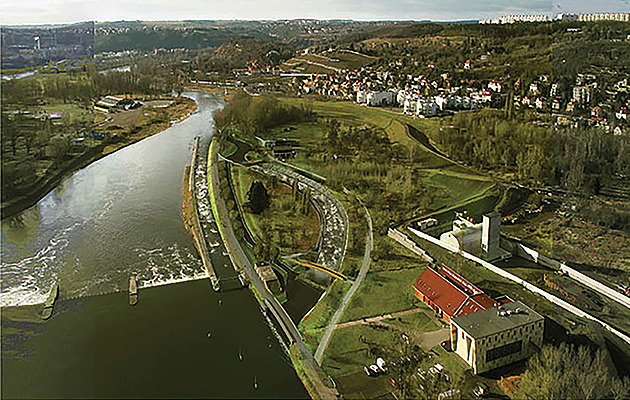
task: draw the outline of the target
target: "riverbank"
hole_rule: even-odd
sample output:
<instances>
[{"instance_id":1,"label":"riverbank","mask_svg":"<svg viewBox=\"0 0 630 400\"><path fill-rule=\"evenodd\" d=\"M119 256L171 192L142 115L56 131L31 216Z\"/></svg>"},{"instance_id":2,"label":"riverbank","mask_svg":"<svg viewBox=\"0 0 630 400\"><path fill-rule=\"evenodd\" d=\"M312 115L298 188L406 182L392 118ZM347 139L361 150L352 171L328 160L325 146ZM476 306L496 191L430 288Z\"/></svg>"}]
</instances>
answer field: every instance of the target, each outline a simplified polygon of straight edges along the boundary
<instances>
[{"instance_id":1,"label":"riverbank","mask_svg":"<svg viewBox=\"0 0 630 400\"><path fill-rule=\"evenodd\" d=\"M194 100L187 98L182 98L180 102L166 109L167 118L163 121L144 126L137 133L126 135L121 135L87 149L82 153L67 161L60 167L37 181L29 188L27 193L2 203L1 210L1 218L4 219L18 214L34 205L62 182L64 178L76 171L86 167L96 161L119 150L163 131L172 125L170 121L182 121L196 111L197 105Z\"/></svg>"}]
</instances>

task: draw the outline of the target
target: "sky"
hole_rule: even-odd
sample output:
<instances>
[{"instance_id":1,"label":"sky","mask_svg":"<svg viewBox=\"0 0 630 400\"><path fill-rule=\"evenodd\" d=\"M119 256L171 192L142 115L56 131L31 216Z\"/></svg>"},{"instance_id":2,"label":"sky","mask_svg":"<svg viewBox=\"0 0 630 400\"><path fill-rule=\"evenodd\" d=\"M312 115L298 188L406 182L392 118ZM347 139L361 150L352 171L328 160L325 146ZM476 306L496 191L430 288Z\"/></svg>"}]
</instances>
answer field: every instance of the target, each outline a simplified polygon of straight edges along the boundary
<instances>
[{"instance_id":1,"label":"sky","mask_svg":"<svg viewBox=\"0 0 630 400\"><path fill-rule=\"evenodd\" d=\"M67 23L92 20L98 21L141 20L226 19L259 20L264 19L295 19L300 18L374 20L429 20L442 21L480 19L501 15L517 13L554 15L560 12L630 12L630 0L558 0L527 0L523 1L505 0L0 0L0 24L5 25Z\"/></svg>"}]
</instances>

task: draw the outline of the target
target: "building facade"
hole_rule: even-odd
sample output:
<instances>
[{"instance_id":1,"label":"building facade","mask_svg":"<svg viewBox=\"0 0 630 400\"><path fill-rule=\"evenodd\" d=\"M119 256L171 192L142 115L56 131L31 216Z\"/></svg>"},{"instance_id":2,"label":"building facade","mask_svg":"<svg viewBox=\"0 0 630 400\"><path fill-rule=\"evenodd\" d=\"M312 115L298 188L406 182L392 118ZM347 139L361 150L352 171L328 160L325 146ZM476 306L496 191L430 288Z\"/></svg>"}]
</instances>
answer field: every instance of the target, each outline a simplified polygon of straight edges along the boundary
<instances>
[{"instance_id":1,"label":"building facade","mask_svg":"<svg viewBox=\"0 0 630 400\"><path fill-rule=\"evenodd\" d=\"M544 326L544 318L520 301L515 301L472 313L452 318L450 322L450 329L451 349L472 368L474 373L477 374L492 370L527 358L540 349L542 345Z\"/></svg>"}]
</instances>

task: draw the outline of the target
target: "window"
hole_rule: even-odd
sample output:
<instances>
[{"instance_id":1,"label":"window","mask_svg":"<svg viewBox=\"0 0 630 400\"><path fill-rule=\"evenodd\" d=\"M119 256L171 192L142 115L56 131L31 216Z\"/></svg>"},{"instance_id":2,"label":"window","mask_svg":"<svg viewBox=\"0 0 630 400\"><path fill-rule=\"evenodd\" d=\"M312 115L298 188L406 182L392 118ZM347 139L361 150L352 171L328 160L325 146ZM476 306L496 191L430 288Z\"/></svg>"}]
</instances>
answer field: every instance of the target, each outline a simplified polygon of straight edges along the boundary
<instances>
[{"instance_id":1,"label":"window","mask_svg":"<svg viewBox=\"0 0 630 400\"><path fill-rule=\"evenodd\" d=\"M486 351L486 361L489 362L498 359L520 352L522 348L522 341L520 340L515 342L492 349Z\"/></svg>"}]
</instances>

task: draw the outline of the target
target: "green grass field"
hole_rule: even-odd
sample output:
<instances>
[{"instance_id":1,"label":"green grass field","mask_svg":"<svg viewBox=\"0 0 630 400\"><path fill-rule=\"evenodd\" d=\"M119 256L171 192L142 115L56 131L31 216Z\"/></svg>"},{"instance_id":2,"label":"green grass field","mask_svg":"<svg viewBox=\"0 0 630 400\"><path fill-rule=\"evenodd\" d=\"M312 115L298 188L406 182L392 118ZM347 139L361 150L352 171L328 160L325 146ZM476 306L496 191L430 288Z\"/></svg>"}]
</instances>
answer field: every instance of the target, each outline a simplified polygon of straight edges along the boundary
<instances>
[{"instance_id":1,"label":"green grass field","mask_svg":"<svg viewBox=\"0 0 630 400\"><path fill-rule=\"evenodd\" d=\"M268 177L251 171L246 167L232 166L232 180L234 184L235 193L245 224L256 240L270 240L279 247L284 254L293 254L299 252L306 252L314 248L318 239L320 229L319 218L315 209L311 206L308 215L297 213L293 210L292 190L289 186L277 182L275 188ZM263 182L270 196L270 206L259 214L251 213L247 207L247 193L254 180L259 180Z\"/></svg>"},{"instance_id":2,"label":"green grass field","mask_svg":"<svg viewBox=\"0 0 630 400\"><path fill-rule=\"evenodd\" d=\"M305 73L329 73L336 70L343 69L356 70L373 62L374 58L364 55L339 51L329 52L303 54L295 57L289 60L282 65L283 70L298 69Z\"/></svg>"},{"instance_id":3,"label":"green grass field","mask_svg":"<svg viewBox=\"0 0 630 400\"><path fill-rule=\"evenodd\" d=\"M383 321L396 326L403 330L410 330L420 332L432 332L441 329L441 326L439 325L424 312L415 313L406 315ZM434 312L421 302L417 307L431 313Z\"/></svg>"},{"instance_id":4,"label":"green grass field","mask_svg":"<svg viewBox=\"0 0 630 400\"><path fill-rule=\"evenodd\" d=\"M411 309L416 307L413 302L414 297L412 285L424 269L422 268L411 268L394 271L389 271L369 272L360 288L356 292L351 302L341 318L341 322L351 321L360 319L364 317L369 317Z\"/></svg>"},{"instance_id":5,"label":"green grass field","mask_svg":"<svg viewBox=\"0 0 630 400\"><path fill-rule=\"evenodd\" d=\"M326 294L317 304L309 314L305 316L299 324L300 329L307 345L313 353L316 349L324 333L324 329L327 325L341 302L342 298L350 287L351 283L337 280L334 280Z\"/></svg>"}]
</instances>

